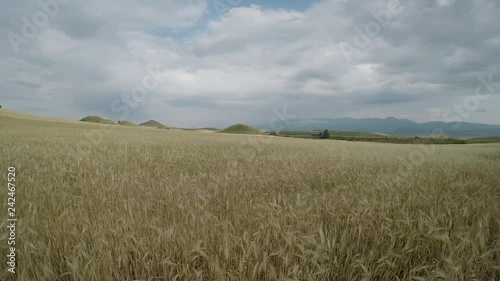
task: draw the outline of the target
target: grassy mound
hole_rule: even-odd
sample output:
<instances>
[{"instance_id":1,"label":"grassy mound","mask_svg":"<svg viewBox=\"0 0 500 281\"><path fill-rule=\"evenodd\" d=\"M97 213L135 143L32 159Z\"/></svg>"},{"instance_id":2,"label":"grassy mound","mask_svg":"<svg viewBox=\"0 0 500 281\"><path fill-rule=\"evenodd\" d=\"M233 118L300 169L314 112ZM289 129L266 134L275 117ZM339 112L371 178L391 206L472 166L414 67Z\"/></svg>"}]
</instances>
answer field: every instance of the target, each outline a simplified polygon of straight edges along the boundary
<instances>
[{"instance_id":1,"label":"grassy mound","mask_svg":"<svg viewBox=\"0 0 500 281\"><path fill-rule=\"evenodd\" d=\"M146 122L140 124L140 126L156 128L166 129L170 129L168 127L157 121L153 120L150 120Z\"/></svg>"},{"instance_id":2,"label":"grassy mound","mask_svg":"<svg viewBox=\"0 0 500 281\"><path fill-rule=\"evenodd\" d=\"M118 124L122 126L138 126L138 125L132 122L128 121L119 121Z\"/></svg>"},{"instance_id":3,"label":"grassy mound","mask_svg":"<svg viewBox=\"0 0 500 281\"><path fill-rule=\"evenodd\" d=\"M260 134L260 131L250 126L243 124L238 124L231 126L221 131L221 132L225 133L242 134Z\"/></svg>"},{"instance_id":4,"label":"grassy mound","mask_svg":"<svg viewBox=\"0 0 500 281\"><path fill-rule=\"evenodd\" d=\"M88 116L83 118L79 121L88 122L103 124L116 125L116 123L110 120L102 118L103 117L95 116Z\"/></svg>"},{"instance_id":5,"label":"grassy mound","mask_svg":"<svg viewBox=\"0 0 500 281\"><path fill-rule=\"evenodd\" d=\"M165 126L159 122L158 122L154 120L150 120L146 122L140 124L140 126L151 127L158 127Z\"/></svg>"}]
</instances>

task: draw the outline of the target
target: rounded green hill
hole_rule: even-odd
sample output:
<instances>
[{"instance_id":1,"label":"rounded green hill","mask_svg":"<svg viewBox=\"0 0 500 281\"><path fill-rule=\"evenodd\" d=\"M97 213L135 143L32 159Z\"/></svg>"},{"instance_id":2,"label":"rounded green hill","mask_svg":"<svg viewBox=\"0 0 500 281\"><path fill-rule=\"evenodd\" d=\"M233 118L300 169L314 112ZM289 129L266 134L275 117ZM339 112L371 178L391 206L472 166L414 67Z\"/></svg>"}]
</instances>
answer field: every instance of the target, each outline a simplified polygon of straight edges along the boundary
<instances>
[{"instance_id":1,"label":"rounded green hill","mask_svg":"<svg viewBox=\"0 0 500 281\"><path fill-rule=\"evenodd\" d=\"M103 124L116 125L116 123L110 120L102 118L103 117L97 116L88 116L83 118L79 121L87 122Z\"/></svg>"},{"instance_id":2,"label":"rounded green hill","mask_svg":"<svg viewBox=\"0 0 500 281\"><path fill-rule=\"evenodd\" d=\"M157 121L153 120L150 120L146 122L140 124L140 126L156 128L168 129L168 127Z\"/></svg>"},{"instance_id":3,"label":"rounded green hill","mask_svg":"<svg viewBox=\"0 0 500 281\"><path fill-rule=\"evenodd\" d=\"M221 131L221 132L225 133L242 134L259 134L262 133L258 130L250 126L243 124L235 124Z\"/></svg>"},{"instance_id":4,"label":"rounded green hill","mask_svg":"<svg viewBox=\"0 0 500 281\"><path fill-rule=\"evenodd\" d=\"M150 120L146 122L140 124L140 126L152 127L156 127L164 125L154 120Z\"/></svg>"}]
</instances>

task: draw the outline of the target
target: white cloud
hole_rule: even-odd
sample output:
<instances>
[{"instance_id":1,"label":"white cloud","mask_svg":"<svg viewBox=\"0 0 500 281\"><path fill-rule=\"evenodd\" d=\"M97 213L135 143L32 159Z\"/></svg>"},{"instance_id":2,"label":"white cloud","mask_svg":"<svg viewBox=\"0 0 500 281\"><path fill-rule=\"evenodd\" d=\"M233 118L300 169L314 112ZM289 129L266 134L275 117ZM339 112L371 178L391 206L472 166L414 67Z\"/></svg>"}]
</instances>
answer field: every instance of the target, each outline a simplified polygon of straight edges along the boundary
<instances>
[{"instance_id":1,"label":"white cloud","mask_svg":"<svg viewBox=\"0 0 500 281\"><path fill-rule=\"evenodd\" d=\"M449 95L459 100L474 91L479 73L491 72L499 76L499 66L495 62L499 29L494 21L500 14L499 4L494 1L441 1L403 2L404 11L391 17L391 24L367 47L354 56L349 64L337 46L342 42L352 44L357 32L355 28L374 20L372 13L386 8L389 1L321 1L302 11L286 9L272 9L251 5L234 8L220 17L203 21L209 7L206 1L73 1L64 7L48 26L42 29L37 37L22 47L19 56L13 53L7 38L1 37L0 64L5 73L15 73L0 77L0 96L4 105L21 110L62 112L64 116L76 119L92 111L110 116L110 102L142 82L148 62L162 64L164 81L135 111L133 118L150 119L154 117L173 125L226 125L219 122L233 122L219 116L231 116L259 122L266 118L267 108L287 105L302 117L327 116L334 117L373 114L393 114L397 117L425 115L429 119L436 119L437 115L428 114L427 108L450 108ZM9 3L0 15L0 32L19 31L22 25L20 18L37 10L36 4L22 1ZM471 116L471 121L493 122L491 113ZM183 114L191 100L195 106L207 105L205 109ZM163 37L154 32L158 28L171 29L173 34ZM498 104L498 99L492 98L490 102Z\"/></svg>"}]
</instances>

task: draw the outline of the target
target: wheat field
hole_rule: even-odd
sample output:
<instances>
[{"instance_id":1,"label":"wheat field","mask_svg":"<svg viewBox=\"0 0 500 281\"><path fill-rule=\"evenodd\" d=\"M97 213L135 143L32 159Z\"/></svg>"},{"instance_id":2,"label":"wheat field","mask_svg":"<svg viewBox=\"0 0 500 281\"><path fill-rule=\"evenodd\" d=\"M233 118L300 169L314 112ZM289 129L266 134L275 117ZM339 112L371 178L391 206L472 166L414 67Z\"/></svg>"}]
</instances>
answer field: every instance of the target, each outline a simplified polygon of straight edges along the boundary
<instances>
[{"instance_id":1,"label":"wheat field","mask_svg":"<svg viewBox=\"0 0 500 281\"><path fill-rule=\"evenodd\" d=\"M500 144L422 146L266 137L161 129L109 126L27 116L0 109L0 162L2 181L6 183L7 167L15 165L17 178L16 207L19 217L17 233L17 280L389 280L500 280ZM4 187L0 194L2 215L0 247L3 258L8 250L6 226L7 191ZM3 269L0 280L11 280L12 275ZM86 140L92 140L91 145L81 145Z\"/></svg>"}]
</instances>

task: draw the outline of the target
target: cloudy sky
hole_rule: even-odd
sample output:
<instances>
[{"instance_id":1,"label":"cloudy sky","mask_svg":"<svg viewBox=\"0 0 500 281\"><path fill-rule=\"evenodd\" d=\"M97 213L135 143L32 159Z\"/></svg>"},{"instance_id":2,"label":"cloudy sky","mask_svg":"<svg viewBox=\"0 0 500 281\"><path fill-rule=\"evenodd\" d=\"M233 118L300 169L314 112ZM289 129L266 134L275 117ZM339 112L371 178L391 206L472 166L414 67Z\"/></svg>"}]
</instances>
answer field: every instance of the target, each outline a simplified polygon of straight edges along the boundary
<instances>
[{"instance_id":1,"label":"cloudy sky","mask_svg":"<svg viewBox=\"0 0 500 281\"><path fill-rule=\"evenodd\" d=\"M481 83L479 77L500 81L500 0L424 0L420 1L396 0L290 0L286 1L216 0L150 0L142 1L120 0L46 0L36 1L20 0L3 3L0 14L0 103L3 107L37 114L79 119L87 115L99 115L115 120L127 119L138 123L152 118L172 126L194 127L213 126L221 127L238 122L254 124L266 122L275 116L276 107L298 118L329 117L389 117L406 118L421 122L436 120L444 121L452 115L461 115L463 121L500 124L500 84Z\"/></svg>"}]
</instances>

